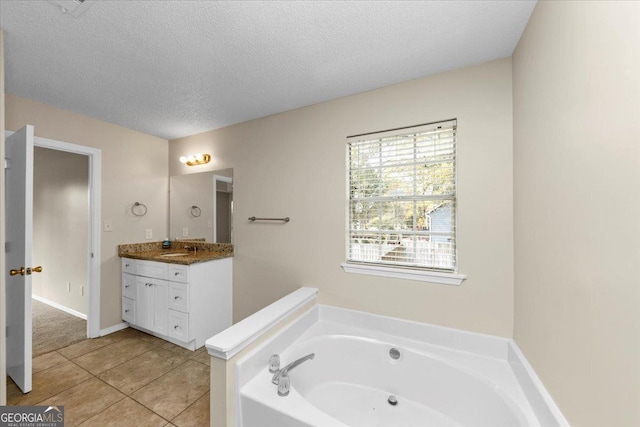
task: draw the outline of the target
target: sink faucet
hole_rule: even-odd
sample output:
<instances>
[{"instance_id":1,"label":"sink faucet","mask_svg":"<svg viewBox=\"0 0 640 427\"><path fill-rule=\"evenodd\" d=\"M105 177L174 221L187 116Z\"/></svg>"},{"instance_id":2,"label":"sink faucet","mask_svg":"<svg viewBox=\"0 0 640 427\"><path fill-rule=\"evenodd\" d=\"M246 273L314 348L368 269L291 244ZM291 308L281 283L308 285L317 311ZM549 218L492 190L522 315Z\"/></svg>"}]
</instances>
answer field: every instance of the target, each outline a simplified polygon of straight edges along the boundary
<instances>
[{"instance_id":1,"label":"sink faucet","mask_svg":"<svg viewBox=\"0 0 640 427\"><path fill-rule=\"evenodd\" d=\"M194 256L197 252L197 246L193 245L194 246L185 245L183 248L188 251L192 250L194 254Z\"/></svg>"},{"instance_id":2,"label":"sink faucet","mask_svg":"<svg viewBox=\"0 0 640 427\"><path fill-rule=\"evenodd\" d=\"M279 384L281 378L288 376L288 372L301 364L306 361L314 358L316 353L312 353L298 359L291 363L285 366L284 368L276 370L272 379L272 384Z\"/></svg>"}]
</instances>

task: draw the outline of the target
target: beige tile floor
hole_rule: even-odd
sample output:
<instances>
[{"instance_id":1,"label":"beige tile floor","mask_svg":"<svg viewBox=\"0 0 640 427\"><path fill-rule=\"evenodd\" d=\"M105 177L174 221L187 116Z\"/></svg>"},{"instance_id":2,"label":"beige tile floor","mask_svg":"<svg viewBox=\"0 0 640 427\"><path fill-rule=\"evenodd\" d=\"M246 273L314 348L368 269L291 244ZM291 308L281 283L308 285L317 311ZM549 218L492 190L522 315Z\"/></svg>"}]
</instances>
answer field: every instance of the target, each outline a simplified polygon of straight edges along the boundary
<instances>
[{"instance_id":1,"label":"beige tile floor","mask_svg":"<svg viewBox=\"0 0 640 427\"><path fill-rule=\"evenodd\" d=\"M65 412L65 426L178 426L209 426L209 356L204 347L195 352L190 351L134 329L129 328L104 337L83 341L43 355L33 359L33 391L24 395L12 381L8 380L7 397L9 405L63 405Z\"/></svg>"}]
</instances>

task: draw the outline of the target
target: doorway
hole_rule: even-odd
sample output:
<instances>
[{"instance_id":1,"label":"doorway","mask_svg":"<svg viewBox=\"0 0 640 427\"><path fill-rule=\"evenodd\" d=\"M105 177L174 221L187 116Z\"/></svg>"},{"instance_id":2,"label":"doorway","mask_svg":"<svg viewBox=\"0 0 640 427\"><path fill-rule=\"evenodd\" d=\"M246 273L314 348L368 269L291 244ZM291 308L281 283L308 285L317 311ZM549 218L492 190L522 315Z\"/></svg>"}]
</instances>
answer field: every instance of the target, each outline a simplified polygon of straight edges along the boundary
<instances>
[{"instance_id":1,"label":"doorway","mask_svg":"<svg viewBox=\"0 0 640 427\"><path fill-rule=\"evenodd\" d=\"M33 235L32 252L33 260L46 268L45 274L32 275L32 358L36 357L81 341L88 337L86 324L88 308L87 287L89 281L87 255L89 251L89 157L85 155L35 146L33 160Z\"/></svg>"},{"instance_id":2,"label":"doorway","mask_svg":"<svg viewBox=\"0 0 640 427\"><path fill-rule=\"evenodd\" d=\"M52 265L51 272L57 282L51 298L41 297L49 302L68 301L57 306L70 309L64 310L76 316L86 314L86 338L97 338L100 334L100 190L101 162L99 149L38 137L34 137L35 152L45 153L44 158L54 156L60 163L60 167L76 167L83 163L86 170L86 187L78 189L77 184L83 180L82 176L84 172L72 174L72 179L67 181L67 187L56 190L65 192L65 197L70 203L67 214L82 222L85 230L80 236L76 236L76 244L82 247L67 249L62 242L58 242L59 254L73 258L70 265L80 274L75 274L71 280L65 280L59 268ZM74 222L61 218L62 212L47 212L51 216L44 220L44 226L50 228L54 225L59 227L64 223L63 229L72 230ZM84 208L79 194L87 190ZM77 308L86 300L84 313ZM36 224L34 221L34 238L38 240ZM51 238L43 247L56 244ZM64 204L57 201L54 205L62 209ZM74 298L65 300L65 294L72 294ZM44 195L50 199L56 195ZM66 244L75 244L67 240ZM39 190L34 189L34 196ZM33 293L37 295L36 286Z\"/></svg>"},{"instance_id":3,"label":"doorway","mask_svg":"<svg viewBox=\"0 0 640 427\"><path fill-rule=\"evenodd\" d=\"M213 212L214 210L213 242L218 243L232 243L232 222L233 200L233 195L232 178L226 176L214 175L214 183Z\"/></svg>"}]
</instances>

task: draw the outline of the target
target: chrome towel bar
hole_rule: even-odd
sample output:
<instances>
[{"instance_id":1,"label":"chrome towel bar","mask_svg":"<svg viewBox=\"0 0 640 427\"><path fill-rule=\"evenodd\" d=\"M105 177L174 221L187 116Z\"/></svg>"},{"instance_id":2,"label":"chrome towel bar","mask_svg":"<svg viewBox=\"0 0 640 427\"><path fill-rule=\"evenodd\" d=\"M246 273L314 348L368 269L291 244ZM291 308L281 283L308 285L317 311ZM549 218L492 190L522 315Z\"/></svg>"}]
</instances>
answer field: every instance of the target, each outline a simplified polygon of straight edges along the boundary
<instances>
[{"instance_id":1,"label":"chrome towel bar","mask_svg":"<svg viewBox=\"0 0 640 427\"><path fill-rule=\"evenodd\" d=\"M290 221L290 219L289 217L279 218L260 218L253 216L254 217L249 217L248 220L252 222L259 221L280 221L285 222L285 223Z\"/></svg>"}]
</instances>

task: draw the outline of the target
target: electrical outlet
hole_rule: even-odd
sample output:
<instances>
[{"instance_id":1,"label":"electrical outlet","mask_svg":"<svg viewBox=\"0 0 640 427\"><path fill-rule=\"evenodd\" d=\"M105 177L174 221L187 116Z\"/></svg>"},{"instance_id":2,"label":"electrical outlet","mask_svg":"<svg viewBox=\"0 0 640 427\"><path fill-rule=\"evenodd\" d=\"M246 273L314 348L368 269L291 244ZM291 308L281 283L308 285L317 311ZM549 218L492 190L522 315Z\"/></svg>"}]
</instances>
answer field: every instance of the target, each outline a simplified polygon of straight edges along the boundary
<instances>
[{"instance_id":1,"label":"electrical outlet","mask_svg":"<svg viewBox=\"0 0 640 427\"><path fill-rule=\"evenodd\" d=\"M71 284L69 281L67 284L67 291L70 292L71 292Z\"/></svg>"},{"instance_id":2,"label":"electrical outlet","mask_svg":"<svg viewBox=\"0 0 640 427\"><path fill-rule=\"evenodd\" d=\"M106 232L111 232L113 231L113 227L112 222L111 220L104 220L103 225L103 231Z\"/></svg>"},{"instance_id":3,"label":"electrical outlet","mask_svg":"<svg viewBox=\"0 0 640 427\"><path fill-rule=\"evenodd\" d=\"M152 229L146 229L146 233L145 235L146 239L152 239Z\"/></svg>"},{"instance_id":4,"label":"electrical outlet","mask_svg":"<svg viewBox=\"0 0 640 427\"><path fill-rule=\"evenodd\" d=\"M189 232L187 227L184 227L182 230L182 237L188 237Z\"/></svg>"}]
</instances>

